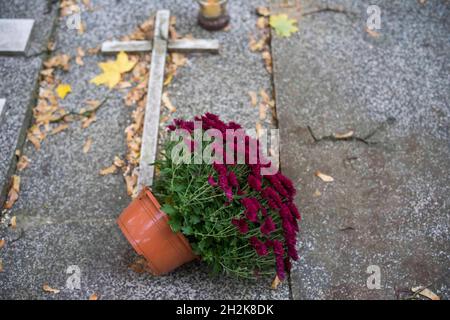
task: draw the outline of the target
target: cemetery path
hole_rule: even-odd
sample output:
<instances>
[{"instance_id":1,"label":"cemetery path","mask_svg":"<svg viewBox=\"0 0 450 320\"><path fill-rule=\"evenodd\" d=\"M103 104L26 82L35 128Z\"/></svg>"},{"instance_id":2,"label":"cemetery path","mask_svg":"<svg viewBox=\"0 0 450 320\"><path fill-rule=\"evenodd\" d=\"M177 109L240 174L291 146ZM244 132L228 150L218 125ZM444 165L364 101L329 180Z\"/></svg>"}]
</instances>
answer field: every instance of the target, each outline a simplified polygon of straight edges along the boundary
<instances>
[{"instance_id":1,"label":"cemetery path","mask_svg":"<svg viewBox=\"0 0 450 320\"><path fill-rule=\"evenodd\" d=\"M73 62L79 47L86 49L97 47L104 41L130 34L136 27L159 9L169 9L177 19L177 31L183 35L191 34L196 38L217 38L222 46L220 55L189 54L187 66L179 69L168 90L172 102L178 109L174 116L191 116L209 111L220 114L227 120L236 120L253 129L258 116L258 108L251 107L247 91L271 90L271 75L267 73L260 54L249 51L249 34L256 33L255 6L266 4L266 1L231 1L230 10L233 22L228 32L209 33L199 28L196 23L197 6L193 1L177 0L131 2L99 0L92 2L93 10L82 7L81 19L86 28L83 34L67 27L67 16L59 19L54 35L56 46L55 54L69 54L72 58L69 72L55 71L57 79L71 86L72 92L58 103L68 111L79 112L87 99L100 100L107 96L107 102L96 112L97 120L86 129L82 129L79 121L72 122L66 130L46 137L38 151L27 141L22 151L30 160L29 166L18 174L22 178L19 199L4 217L4 223L0 228L0 237L7 241L0 252L3 268L0 274L0 299L87 299L93 292L103 299L264 299L289 299L289 286L286 282L276 290L270 290L270 281L251 282L209 275L208 270L202 263L195 262L180 268L171 274L163 277L154 277L146 273L138 274L129 267L138 258L117 227L115 220L122 210L130 201L121 173L99 176L100 169L110 166L115 156L124 157L126 152L125 129L130 123L134 107L125 107L124 102L125 89L109 91L88 82L100 72L96 63L107 60L101 54L84 56L82 66ZM43 284L61 290L57 295L43 290ZM73 275L79 275L81 281L79 289L73 287ZM83 147L89 138L93 140L90 150L84 154ZM10 217L16 217L16 229L7 226ZM2 64L15 63L15 57L7 57ZM23 91L17 89L17 95L32 91L30 87ZM47 0L34 1L42 6ZM17 0L18 5L29 2Z\"/></svg>"},{"instance_id":2,"label":"cemetery path","mask_svg":"<svg viewBox=\"0 0 450 320\"><path fill-rule=\"evenodd\" d=\"M450 264L450 189L449 100L450 43L448 39L450 5L444 1L375 1L381 11L381 30L366 32L367 8L373 1L302 1L290 1L301 6L282 9L298 20L299 32L287 39L275 37L272 41L277 109L281 139L281 169L299 184L299 206L303 213L300 236L300 258L291 275L292 293L295 299L385 299L408 298L414 286L427 286L442 298L450 298L449 268ZM318 171L332 176L335 181L326 183L314 174ZM339 134L347 134L347 139L339 139Z\"/></svg>"}]
</instances>

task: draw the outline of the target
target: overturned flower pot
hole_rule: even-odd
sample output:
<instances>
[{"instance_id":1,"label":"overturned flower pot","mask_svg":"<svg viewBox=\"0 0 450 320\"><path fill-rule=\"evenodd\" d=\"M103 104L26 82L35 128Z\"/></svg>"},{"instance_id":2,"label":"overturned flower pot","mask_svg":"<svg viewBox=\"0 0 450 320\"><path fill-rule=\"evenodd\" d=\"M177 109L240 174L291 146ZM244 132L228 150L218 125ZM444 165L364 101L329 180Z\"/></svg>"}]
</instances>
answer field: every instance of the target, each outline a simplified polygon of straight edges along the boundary
<instances>
[{"instance_id":1,"label":"overturned flower pot","mask_svg":"<svg viewBox=\"0 0 450 320\"><path fill-rule=\"evenodd\" d=\"M296 247L299 215L295 202L296 189L291 180L280 173L277 169L268 171L272 163L261 154L260 143L246 134L240 125L233 122L225 123L216 115L208 113L191 121L176 119L168 128L169 137L161 150L161 158L154 164L158 173L155 177L151 193L147 187L141 193L121 215L118 222L123 232L139 254L145 256L153 273L157 275L169 272L177 267L198 257L217 274L224 274L253 279L276 276L282 281L291 267L291 260L298 260ZM205 155L209 149L213 161L194 162L196 154ZM215 138L198 141L194 137L204 137L209 134ZM238 133L241 138L239 143L235 138ZM240 155L244 161L236 162ZM161 208L156 198L163 202Z\"/></svg>"},{"instance_id":2,"label":"overturned flower pot","mask_svg":"<svg viewBox=\"0 0 450 320\"><path fill-rule=\"evenodd\" d=\"M195 259L196 258L186 238L180 232L174 233L171 229L168 223L168 216L160 209L160 205L148 188L145 188L131 203L122 213L117 220L118 225L126 237L138 254L144 256L148 262L148 266L154 275L160 275L168 273L180 266Z\"/></svg>"}]
</instances>

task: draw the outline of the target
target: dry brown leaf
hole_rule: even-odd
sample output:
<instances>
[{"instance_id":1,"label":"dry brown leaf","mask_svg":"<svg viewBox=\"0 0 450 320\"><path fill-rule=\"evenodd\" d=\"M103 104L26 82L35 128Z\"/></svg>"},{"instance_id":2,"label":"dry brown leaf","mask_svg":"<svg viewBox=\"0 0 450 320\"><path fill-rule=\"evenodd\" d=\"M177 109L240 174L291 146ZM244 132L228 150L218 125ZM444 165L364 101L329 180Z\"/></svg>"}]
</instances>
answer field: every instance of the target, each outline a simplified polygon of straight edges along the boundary
<instances>
[{"instance_id":1,"label":"dry brown leaf","mask_svg":"<svg viewBox=\"0 0 450 320\"><path fill-rule=\"evenodd\" d=\"M112 165L108 167L103 169L100 171L100 175L104 176L106 175L113 174L117 171L117 167L113 164Z\"/></svg>"},{"instance_id":2,"label":"dry brown leaf","mask_svg":"<svg viewBox=\"0 0 450 320\"><path fill-rule=\"evenodd\" d=\"M10 220L10 226L12 229L16 229L17 225L16 216L13 216Z\"/></svg>"},{"instance_id":3,"label":"dry brown leaf","mask_svg":"<svg viewBox=\"0 0 450 320\"><path fill-rule=\"evenodd\" d=\"M27 139L33 144L36 150L39 150L40 148L40 141L37 137L30 133L27 134Z\"/></svg>"},{"instance_id":4,"label":"dry brown leaf","mask_svg":"<svg viewBox=\"0 0 450 320\"><path fill-rule=\"evenodd\" d=\"M86 29L86 23L82 22L79 24L79 28L76 30L78 30L78 34L81 35L85 33Z\"/></svg>"},{"instance_id":5,"label":"dry brown leaf","mask_svg":"<svg viewBox=\"0 0 450 320\"><path fill-rule=\"evenodd\" d=\"M264 120L266 118L267 112L266 113L267 108L265 104L261 103L259 105L259 118L260 120Z\"/></svg>"},{"instance_id":6,"label":"dry brown leaf","mask_svg":"<svg viewBox=\"0 0 450 320\"><path fill-rule=\"evenodd\" d=\"M0 239L0 248L1 250L4 246L6 242L4 239Z\"/></svg>"},{"instance_id":7,"label":"dry brown leaf","mask_svg":"<svg viewBox=\"0 0 450 320\"><path fill-rule=\"evenodd\" d=\"M148 265L147 261L143 258L139 257L130 265L129 266L130 269L135 272L141 274L147 271L148 269Z\"/></svg>"},{"instance_id":8,"label":"dry brown leaf","mask_svg":"<svg viewBox=\"0 0 450 320\"><path fill-rule=\"evenodd\" d=\"M261 16L266 17L268 17L270 15L270 11L269 8L261 6L256 8L256 13Z\"/></svg>"},{"instance_id":9,"label":"dry brown leaf","mask_svg":"<svg viewBox=\"0 0 450 320\"><path fill-rule=\"evenodd\" d=\"M62 124L58 126L51 131L51 135L54 135L59 133L67 129L68 127L69 129L69 124Z\"/></svg>"},{"instance_id":10,"label":"dry brown leaf","mask_svg":"<svg viewBox=\"0 0 450 320\"><path fill-rule=\"evenodd\" d=\"M272 56L270 52L266 50L262 53L262 57L264 61L266 69L270 74L271 72L272 74L273 70Z\"/></svg>"},{"instance_id":11,"label":"dry brown leaf","mask_svg":"<svg viewBox=\"0 0 450 320\"><path fill-rule=\"evenodd\" d=\"M56 289L55 289L51 287L47 284L45 284L43 285L43 289L46 293L47 292L51 293L56 294L60 293L60 290Z\"/></svg>"},{"instance_id":12,"label":"dry brown leaf","mask_svg":"<svg viewBox=\"0 0 450 320\"><path fill-rule=\"evenodd\" d=\"M101 47L99 46L96 47L87 49L87 53L90 55L95 55L99 53L101 49Z\"/></svg>"},{"instance_id":13,"label":"dry brown leaf","mask_svg":"<svg viewBox=\"0 0 450 320\"><path fill-rule=\"evenodd\" d=\"M21 180L19 176L13 174L12 178L11 187L8 193L8 197L6 202L4 206L5 209L11 209L14 204L18 199L20 190L20 182Z\"/></svg>"},{"instance_id":14,"label":"dry brown leaf","mask_svg":"<svg viewBox=\"0 0 450 320\"><path fill-rule=\"evenodd\" d=\"M354 131L350 131L343 134L339 134L339 133L334 134L334 138L337 139L347 139L353 137L354 133Z\"/></svg>"},{"instance_id":15,"label":"dry brown leaf","mask_svg":"<svg viewBox=\"0 0 450 320\"><path fill-rule=\"evenodd\" d=\"M124 159L123 161L120 157L116 156L115 155L114 161L113 163L116 167L121 168L125 166L125 164Z\"/></svg>"},{"instance_id":16,"label":"dry brown leaf","mask_svg":"<svg viewBox=\"0 0 450 320\"><path fill-rule=\"evenodd\" d=\"M133 175L130 175L124 176L127 188L127 193L130 197L131 196L134 194L136 185L137 183L137 176L132 174Z\"/></svg>"},{"instance_id":17,"label":"dry brown leaf","mask_svg":"<svg viewBox=\"0 0 450 320\"><path fill-rule=\"evenodd\" d=\"M161 116L160 123L166 123L169 119L170 121L170 116L166 115L162 117Z\"/></svg>"},{"instance_id":18,"label":"dry brown leaf","mask_svg":"<svg viewBox=\"0 0 450 320\"><path fill-rule=\"evenodd\" d=\"M438 296L433 292L429 289L421 286L417 287L414 287L410 290L414 293L416 293L431 300L440 300L440 297Z\"/></svg>"},{"instance_id":19,"label":"dry brown leaf","mask_svg":"<svg viewBox=\"0 0 450 320\"><path fill-rule=\"evenodd\" d=\"M85 54L84 50L80 47L78 47L77 50L77 55L75 61L78 65L82 66L84 65L83 58L85 55Z\"/></svg>"},{"instance_id":20,"label":"dry brown leaf","mask_svg":"<svg viewBox=\"0 0 450 320\"><path fill-rule=\"evenodd\" d=\"M1 259L0 260L0 273L3 272L4 272L3 265L3 263Z\"/></svg>"},{"instance_id":21,"label":"dry brown leaf","mask_svg":"<svg viewBox=\"0 0 450 320\"><path fill-rule=\"evenodd\" d=\"M56 47L56 42L52 41L50 41L47 43L47 47L48 51L54 51Z\"/></svg>"},{"instance_id":22,"label":"dry brown leaf","mask_svg":"<svg viewBox=\"0 0 450 320\"><path fill-rule=\"evenodd\" d=\"M368 28L365 29L365 30L370 36L374 38L378 38L380 35L381 34L377 32Z\"/></svg>"},{"instance_id":23,"label":"dry brown leaf","mask_svg":"<svg viewBox=\"0 0 450 320\"><path fill-rule=\"evenodd\" d=\"M258 121L256 124L255 129L256 127L256 132L257 138L260 138L262 134L262 126L260 122Z\"/></svg>"},{"instance_id":24,"label":"dry brown leaf","mask_svg":"<svg viewBox=\"0 0 450 320\"><path fill-rule=\"evenodd\" d=\"M321 196L321 192L317 189L316 189L313 195L315 197L320 197Z\"/></svg>"},{"instance_id":25,"label":"dry brown leaf","mask_svg":"<svg viewBox=\"0 0 450 320\"><path fill-rule=\"evenodd\" d=\"M171 56L171 60L177 67L181 67L187 64L187 59L184 54L178 53L172 53Z\"/></svg>"},{"instance_id":26,"label":"dry brown leaf","mask_svg":"<svg viewBox=\"0 0 450 320\"><path fill-rule=\"evenodd\" d=\"M81 124L81 128L84 129L88 127L94 122L95 122L97 118L96 117L96 113L94 112L88 117L82 120Z\"/></svg>"},{"instance_id":27,"label":"dry brown leaf","mask_svg":"<svg viewBox=\"0 0 450 320\"><path fill-rule=\"evenodd\" d=\"M90 136L86 141L83 146L83 153L88 153L92 145L93 140Z\"/></svg>"},{"instance_id":28,"label":"dry brown leaf","mask_svg":"<svg viewBox=\"0 0 450 320\"><path fill-rule=\"evenodd\" d=\"M251 101L251 104L254 108L257 104L257 96L256 92L252 91L249 91L248 93L250 97Z\"/></svg>"},{"instance_id":29,"label":"dry brown leaf","mask_svg":"<svg viewBox=\"0 0 450 320\"><path fill-rule=\"evenodd\" d=\"M52 74L54 70L53 68L47 68L49 69L45 69L40 72L41 75L48 77L48 76L52 76Z\"/></svg>"},{"instance_id":30,"label":"dry brown leaf","mask_svg":"<svg viewBox=\"0 0 450 320\"><path fill-rule=\"evenodd\" d=\"M316 171L315 174L318 177L323 181L326 182L333 182L334 180L334 178L319 171Z\"/></svg>"},{"instance_id":31,"label":"dry brown leaf","mask_svg":"<svg viewBox=\"0 0 450 320\"><path fill-rule=\"evenodd\" d=\"M261 96L264 103L269 104L270 104L271 100L270 96L267 93L264 89L261 89L260 92L260 96Z\"/></svg>"},{"instance_id":32,"label":"dry brown leaf","mask_svg":"<svg viewBox=\"0 0 450 320\"><path fill-rule=\"evenodd\" d=\"M267 19L264 17L259 17L256 24L257 28L262 29L266 29L268 26L268 19Z\"/></svg>"},{"instance_id":33,"label":"dry brown leaf","mask_svg":"<svg viewBox=\"0 0 450 320\"><path fill-rule=\"evenodd\" d=\"M268 37L267 36L263 36L261 39L257 40L251 35L250 38L250 44L249 42L250 49L252 52L261 51L265 48L268 41Z\"/></svg>"},{"instance_id":34,"label":"dry brown leaf","mask_svg":"<svg viewBox=\"0 0 450 320\"><path fill-rule=\"evenodd\" d=\"M276 275L271 285L271 289L276 290L281 283L281 281L278 276L279 275Z\"/></svg>"},{"instance_id":35,"label":"dry brown leaf","mask_svg":"<svg viewBox=\"0 0 450 320\"><path fill-rule=\"evenodd\" d=\"M127 81L121 81L117 86L118 89L124 89L129 88L133 86L131 82Z\"/></svg>"},{"instance_id":36,"label":"dry brown leaf","mask_svg":"<svg viewBox=\"0 0 450 320\"><path fill-rule=\"evenodd\" d=\"M98 300L98 295L95 293L94 293L90 295L89 300L95 301L93 300Z\"/></svg>"},{"instance_id":37,"label":"dry brown leaf","mask_svg":"<svg viewBox=\"0 0 450 320\"><path fill-rule=\"evenodd\" d=\"M69 63L70 59L70 56L66 54L59 54L61 55L56 55L44 62L44 66L47 68L61 68L65 71L68 71L70 67Z\"/></svg>"},{"instance_id":38,"label":"dry brown leaf","mask_svg":"<svg viewBox=\"0 0 450 320\"><path fill-rule=\"evenodd\" d=\"M169 73L166 77L165 81L164 82L164 86L168 86L172 81L173 79L173 75L174 77L173 73Z\"/></svg>"},{"instance_id":39,"label":"dry brown leaf","mask_svg":"<svg viewBox=\"0 0 450 320\"><path fill-rule=\"evenodd\" d=\"M22 171L28 167L30 161L29 158L24 155L21 155L18 160L17 165L16 167L18 171Z\"/></svg>"},{"instance_id":40,"label":"dry brown leaf","mask_svg":"<svg viewBox=\"0 0 450 320\"><path fill-rule=\"evenodd\" d=\"M170 100L168 96L168 92L164 92L162 96L162 100L163 104L171 113L176 112L177 109L173 105Z\"/></svg>"}]
</instances>

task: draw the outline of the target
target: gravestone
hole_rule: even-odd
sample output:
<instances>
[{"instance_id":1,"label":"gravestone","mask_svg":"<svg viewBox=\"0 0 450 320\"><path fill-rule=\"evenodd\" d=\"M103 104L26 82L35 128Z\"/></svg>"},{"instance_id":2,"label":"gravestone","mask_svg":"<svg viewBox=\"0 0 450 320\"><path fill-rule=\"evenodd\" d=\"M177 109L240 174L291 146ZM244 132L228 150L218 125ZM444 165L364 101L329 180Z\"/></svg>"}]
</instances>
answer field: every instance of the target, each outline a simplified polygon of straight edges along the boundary
<instances>
[{"instance_id":1,"label":"gravestone","mask_svg":"<svg viewBox=\"0 0 450 320\"><path fill-rule=\"evenodd\" d=\"M0 19L0 54L25 54L28 44L28 40L29 40L34 23L34 19Z\"/></svg>"},{"instance_id":2,"label":"gravestone","mask_svg":"<svg viewBox=\"0 0 450 320\"><path fill-rule=\"evenodd\" d=\"M0 124L2 123L3 113L4 106L6 102L6 100L4 99L0 99Z\"/></svg>"}]
</instances>

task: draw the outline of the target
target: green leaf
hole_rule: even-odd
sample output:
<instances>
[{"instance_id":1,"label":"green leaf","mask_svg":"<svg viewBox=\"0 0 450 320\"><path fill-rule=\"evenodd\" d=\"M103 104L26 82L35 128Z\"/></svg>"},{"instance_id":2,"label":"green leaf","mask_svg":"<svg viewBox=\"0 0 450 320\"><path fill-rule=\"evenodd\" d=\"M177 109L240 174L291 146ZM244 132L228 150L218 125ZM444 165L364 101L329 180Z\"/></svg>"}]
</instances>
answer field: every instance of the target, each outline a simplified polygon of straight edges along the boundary
<instances>
[{"instance_id":1,"label":"green leaf","mask_svg":"<svg viewBox=\"0 0 450 320\"><path fill-rule=\"evenodd\" d=\"M294 19L289 19L287 15L285 14L280 14L278 15L274 15L270 17L270 22L269 20L270 25L276 32L279 36L284 37L290 37L292 33L298 32L298 28L294 25L298 22Z\"/></svg>"},{"instance_id":2,"label":"green leaf","mask_svg":"<svg viewBox=\"0 0 450 320\"><path fill-rule=\"evenodd\" d=\"M193 234L193 230L192 227L188 226L184 226L183 228L182 226L182 230L181 228L183 234L188 236Z\"/></svg>"},{"instance_id":3,"label":"green leaf","mask_svg":"<svg viewBox=\"0 0 450 320\"><path fill-rule=\"evenodd\" d=\"M181 230L181 225L180 221L179 221L175 219L170 219L169 222L168 222L173 232L177 233L178 232Z\"/></svg>"},{"instance_id":4,"label":"green leaf","mask_svg":"<svg viewBox=\"0 0 450 320\"><path fill-rule=\"evenodd\" d=\"M164 204L161 208L162 211L168 215L172 215L176 213L176 212L175 208L170 205L166 203L167 204Z\"/></svg>"},{"instance_id":5,"label":"green leaf","mask_svg":"<svg viewBox=\"0 0 450 320\"><path fill-rule=\"evenodd\" d=\"M201 220L199 216L195 215L191 215L190 218L190 222L193 224L198 224Z\"/></svg>"}]
</instances>

